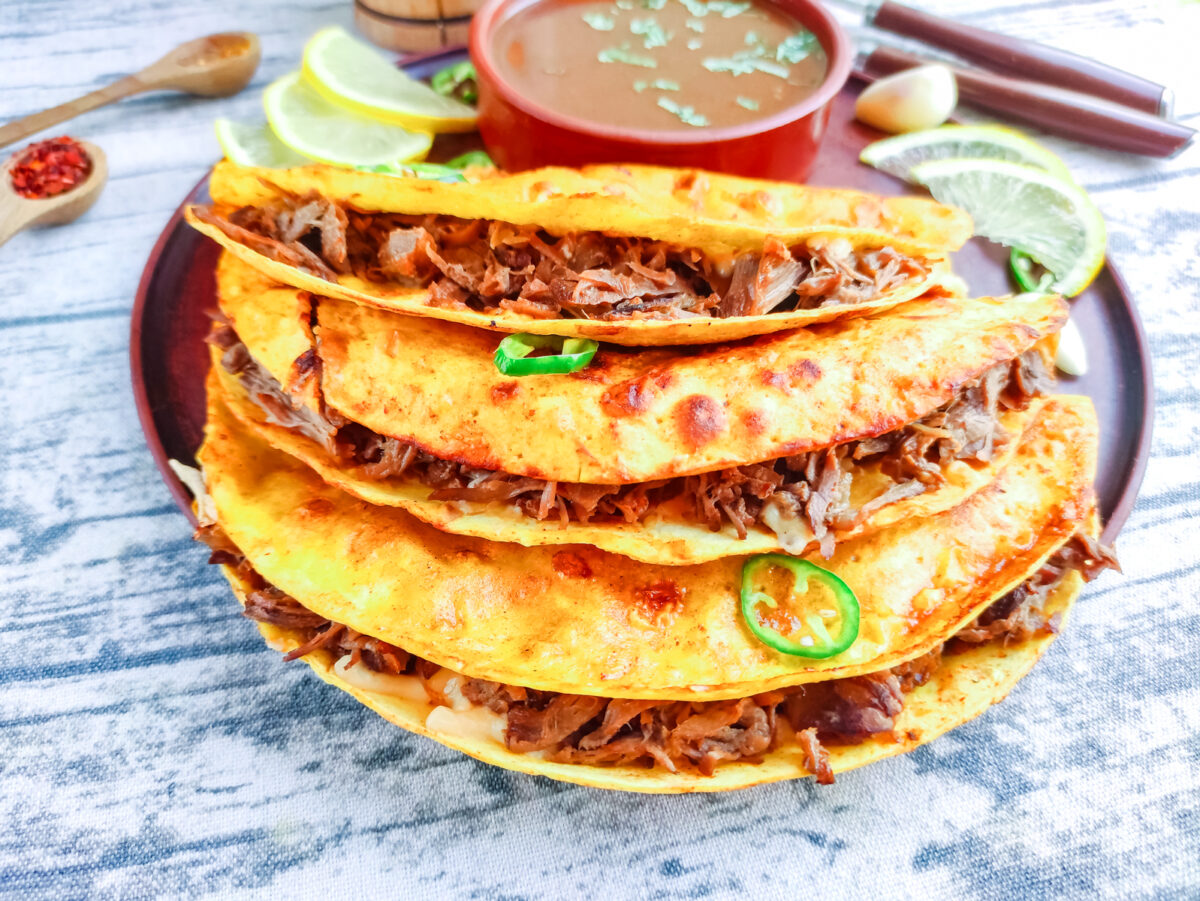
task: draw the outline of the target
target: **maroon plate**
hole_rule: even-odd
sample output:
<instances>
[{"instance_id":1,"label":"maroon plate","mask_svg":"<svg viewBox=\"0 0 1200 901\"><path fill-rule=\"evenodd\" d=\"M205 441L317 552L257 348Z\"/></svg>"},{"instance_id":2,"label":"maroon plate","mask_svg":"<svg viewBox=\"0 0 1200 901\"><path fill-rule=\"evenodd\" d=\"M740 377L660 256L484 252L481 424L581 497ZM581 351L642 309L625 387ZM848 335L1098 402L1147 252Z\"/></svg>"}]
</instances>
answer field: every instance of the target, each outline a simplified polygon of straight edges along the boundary
<instances>
[{"instance_id":1,"label":"maroon plate","mask_svg":"<svg viewBox=\"0 0 1200 901\"><path fill-rule=\"evenodd\" d=\"M166 464L169 458L191 465L202 438L205 415L204 380L209 358L205 343L210 311L216 310L215 273L219 247L186 225L181 217L184 205L207 201L207 175L186 197L161 234L145 267L133 308L131 328L131 367L137 409L151 453L176 502L191 519L190 494ZM1063 390L1090 396L1100 420L1100 445L1096 487L1106 541L1112 541L1128 516L1141 483L1149 453L1153 408L1149 353L1144 330L1123 279L1109 260L1093 284L1073 302L1072 313L1087 346L1091 370L1081 378L1063 377ZM881 135L853 120L853 101L858 89L851 84L836 98L828 132L810 184L860 188L884 195L905 194L907 185L857 162L861 148ZM976 238L954 257L954 267L975 294L1003 294L1014 290L1007 268L1008 249ZM457 48L410 60L405 68L420 78L466 55ZM443 159L469 149L459 136L437 148Z\"/></svg>"}]
</instances>

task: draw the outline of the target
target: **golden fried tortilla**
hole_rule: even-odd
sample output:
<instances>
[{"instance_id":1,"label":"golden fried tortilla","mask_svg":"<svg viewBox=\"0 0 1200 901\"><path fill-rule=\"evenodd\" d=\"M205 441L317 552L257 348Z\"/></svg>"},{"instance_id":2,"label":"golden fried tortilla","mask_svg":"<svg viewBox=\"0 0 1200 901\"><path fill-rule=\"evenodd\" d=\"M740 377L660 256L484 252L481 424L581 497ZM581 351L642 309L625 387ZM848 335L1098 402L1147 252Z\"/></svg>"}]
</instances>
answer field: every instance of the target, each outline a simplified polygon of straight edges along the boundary
<instances>
[{"instance_id":1,"label":"golden fried tortilla","mask_svg":"<svg viewBox=\"0 0 1200 901\"><path fill-rule=\"evenodd\" d=\"M990 485L950 511L905 521L877 534L844 543L821 565L839 574L859 596L862 626L856 643L836 658L811 661L778 653L755 639L741 618L738 595L744 556L666 569L580 545L527 547L448 534L426 525L401 510L370 505L328 485L304 463L274 449L239 423L213 392L205 443L198 456L221 526L263 577L316 613L469 676L547 690L632 698L733 698L777 687L877 671L924 654L1021 581L1077 530L1090 511L1097 439L1094 412L1087 398L1061 396L1046 405L1009 464Z\"/></svg>"},{"instance_id":2,"label":"golden fried tortilla","mask_svg":"<svg viewBox=\"0 0 1200 901\"><path fill-rule=\"evenodd\" d=\"M311 191L364 211L446 215L537 226L553 235L590 231L660 240L723 257L761 249L768 236L790 246L815 238L844 238L859 248L891 247L927 259L931 268L925 276L914 277L866 303L740 317L613 320L540 318L512 311L483 312L431 304L429 290L343 274L330 282L272 259L233 238L188 208L185 219L194 227L274 280L310 291L387 309L490 330L587 337L616 344L651 346L725 341L885 310L940 286L952 292L955 281L944 258L970 238L972 226L966 213L921 197L883 198L852 190L815 188L674 169L602 166L578 170L553 168L495 177L466 184L397 177L319 166L282 170L256 169L223 161L214 170L209 189L218 208L225 211L269 201L281 192L303 195Z\"/></svg>"},{"instance_id":3,"label":"golden fried tortilla","mask_svg":"<svg viewBox=\"0 0 1200 901\"><path fill-rule=\"evenodd\" d=\"M493 365L496 334L421 317L405 316L276 286L256 271L226 255L218 271L220 303L252 355L284 386L295 377L295 353L307 351L307 310L312 311L324 399L331 409L375 432L412 444L442 459L533 478L597 484L637 483L763 461L881 434L914 421L950 400L962 385L1057 333L1067 319L1067 305L1057 296L1028 294L1012 298L917 300L889 313L697 350L674 348L632 352L602 347L589 367L571 375L504 376Z\"/></svg>"},{"instance_id":4,"label":"golden fried tortilla","mask_svg":"<svg viewBox=\"0 0 1200 901\"><path fill-rule=\"evenodd\" d=\"M738 761L721 763L710 776L702 777L691 771L669 772L659 767L601 766L551 761L536 753L520 753L508 750L503 741L503 719L479 708L464 713L430 718L435 710L446 713L425 698L417 683L411 691L372 690L356 677L352 683L335 667L336 661L325 651L303 657L322 680L348 693L392 723L488 763L508 769L599 788L650 793L676 793L724 791L811 775L799 745L790 741L771 749L760 763ZM990 706L1001 701L1036 662L1056 636L1048 632L1009 646L992 641L946 657L927 683L906 692L903 711L895 717L893 732L870 737L858 744L828 745L831 770L838 774L917 748L982 714ZM1072 570L1047 598L1045 610L1064 623L1083 583L1079 573ZM270 646L284 653L301 644L295 632L262 623L256 625ZM245 600L247 589L227 566L224 570L240 599Z\"/></svg>"}]
</instances>

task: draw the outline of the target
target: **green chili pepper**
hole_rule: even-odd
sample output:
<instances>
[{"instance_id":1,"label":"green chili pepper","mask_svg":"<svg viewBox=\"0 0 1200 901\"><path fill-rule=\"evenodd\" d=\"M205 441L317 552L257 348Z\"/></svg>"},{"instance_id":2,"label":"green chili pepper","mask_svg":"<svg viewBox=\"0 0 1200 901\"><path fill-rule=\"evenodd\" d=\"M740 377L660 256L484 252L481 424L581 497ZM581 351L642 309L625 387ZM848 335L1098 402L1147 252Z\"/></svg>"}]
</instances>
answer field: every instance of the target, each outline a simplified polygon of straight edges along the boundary
<instances>
[{"instance_id":1,"label":"green chili pepper","mask_svg":"<svg viewBox=\"0 0 1200 901\"><path fill-rule=\"evenodd\" d=\"M521 376L535 374L562 374L578 371L590 363L598 348L598 343L592 339L564 338L560 336L520 333L507 336L499 345L494 356L495 365L504 375ZM555 354L533 357L529 356L534 350L555 349Z\"/></svg>"},{"instance_id":2,"label":"green chili pepper","mask_svg":"<svg viewBox=\"0 0 1200 901\"><path fill-rule=\"evenodd\" d=\"M483 150L471 150L448 161L444 164L452 168L462 169L470 166L495 168L496 165L489 155Z\"/></svg>"},{"instance_id":3,"label":"green chili pepper","mask_svg":"<svg viewBox=\"0 0 1200 901\"><path fill-rule=\"evenodd\" d=\"M463 61L443 68L432 76L430 83L433 90L442 95L449 96L462 89L458 96L464 103L474 103L477 99L477 91L475 87L477 80L477 74L474 65L469 61Z\"/></svg>"},{"instance_id":4,"label":"green chili pepper","mask_svg":"<svg viewBox=\"0 0 1200 901\"><path fill-rule=\"evenodd\" d=\"M1032 258L1016 248L1011 248L1009 262L1010 269L1019 286L1026 292L1045 292L1050 290L1054 280L1054 275L1050 272L1045 272L1039 281L1035 279L1033 271L1034 262Z\"/></svg>"},{"instance_id":5,"label":"green chili pepper","mask_svg":"<svg viewBox=\"0 0 1200 901\"><path fill-rule=\"evenodd\" d=\"M447 165L426 163L400 163L396 164L383 164L358 168L362 171L368 171L396 176L411 177L448 182L465 182L466 178L460 171Z\"/></svg>"},{"instance_id":6,"label":"green chili pepper","mask_svg":"<svg viewBox=\"0 0 1200 901\"><path fill-rule=\"evenodd\" d=\"M852 589L837 575L806 560L779 554L764 554L751 557L743 567L741 593L742 614L751 631L765 644L783 653L807 658L822 659L836 656L849 648L858 637L860 611L858 601ZM791 618L796 627L788 634L783 634L761 620L756 609L760 604L772 609L777 608L784 599L777 599L755 587L755 578L764 568L779 567L788 570L795 580L789 596L803 595L807 591L810 578L825 586L832 595L833 609L815 609L795 612ZM836 633L831 635L828 625L836 620Z\"/></svg>"}]
</instances>

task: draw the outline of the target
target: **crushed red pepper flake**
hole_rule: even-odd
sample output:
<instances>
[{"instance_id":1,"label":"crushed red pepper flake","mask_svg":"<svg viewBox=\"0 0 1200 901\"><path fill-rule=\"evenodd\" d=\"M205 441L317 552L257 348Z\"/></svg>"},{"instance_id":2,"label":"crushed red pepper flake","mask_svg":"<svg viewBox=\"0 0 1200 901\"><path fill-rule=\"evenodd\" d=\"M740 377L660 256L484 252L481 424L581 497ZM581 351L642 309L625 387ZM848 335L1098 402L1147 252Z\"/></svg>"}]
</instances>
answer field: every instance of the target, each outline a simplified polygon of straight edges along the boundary
<instances>
[{"instance_id":1,"label":"crushed red pepper flake","mask_svg":"<svg viewBox=\"0 0 1200 901\"><path fill-rule=\"evenodd\" d=\"M19 154L10 170L10 176L13 188L20 196L30 199L45 199L70 191L84 181L92 173L93 163L91 157L79 142L69 137L63 136L32 144Z\"/></svg>"}]
</instances>

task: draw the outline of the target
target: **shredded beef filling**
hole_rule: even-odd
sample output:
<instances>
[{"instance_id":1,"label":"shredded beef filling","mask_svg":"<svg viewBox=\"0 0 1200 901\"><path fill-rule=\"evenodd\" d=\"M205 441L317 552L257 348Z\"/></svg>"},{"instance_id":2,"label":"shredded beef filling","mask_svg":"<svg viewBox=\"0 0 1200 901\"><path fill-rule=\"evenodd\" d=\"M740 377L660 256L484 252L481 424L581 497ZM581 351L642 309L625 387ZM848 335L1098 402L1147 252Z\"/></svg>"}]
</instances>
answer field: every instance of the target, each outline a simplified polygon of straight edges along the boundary
<instances>
[{"instance_id":1,"label":"shredded beef filling","mask_svg":"<svg viewBox=\"0 0 1200 901\"><path fill-rule=\"evenodd\" d=\"M882 435L771 461L684 477L619 486L546 481L445 461L398 439L379 435L325 407L320 414L308 406L297 406L274 378L254 360L229 326L218 322L209 340L223 349L222 367L238 378L252 400L274 424L300 432L338 459L357 465L361 476L373 479L408 478L430 488L434 500L511 504L531 518L567 522L641 522L657 504L682 497L695 520L716 531L731 523L740 539L760 523L775 532L789 551L801 552L811 530L826 557L833 552L835 533L849 531L883 507L940 486L944 467L954 459L985 465L1010 438L997 421L1001 410L1020 409L1053 386L1053 378L1036 349L987 371L982 377L962 387L952 401L914 423ZM880 494L856 507L851 504L850 493L857 463L877 463L893 483Z\"/></svg>"},{"instance_id":2,"label":"shredded beef filling","mask_svg":"<svg viewBox=\"0 0 1200 901\"><path fill-rule=\"evenodd\" d=\"M761 762L764 753L794 739L804 755L805 764L823 785L835 781L825 744L852 744L892 731L905 702L906 693L928 681L942 663L944 655L988 640L1008 644L1057 631L1057 619L1043 610L1048 595L1070 569L1077 569L1088 581L1105 568L1118 568L1113 551L1080 533L1052 555L1039 571L1009 594L992 603L973 623L923 656L881 672L775 690L740 699L702 702L614 699L535 690L479 679L464 679L460 691L473 704L506 716L505 741L508 749L518 753L542 752L551 760L589 765L608 764L658 766L672 773L687 768L709 777L721 761ZM432 704L446 704L446 698L429 682L441 667L306 610L298 601L266 582L215 524L201 527L195 536L211 548L210 562L234 566L251 587L243 613L247 618L297 631L304 641L284 658L290 660L321 650L380 673L420 677Z\"/></svg>"},{"instance_id":3,"label":"shredded beef filling","mask_svg":"<svg viewBox=\"0 0 1200 901\"><path fill-rule=\"evenodd\" d=\"M634 319L674 319L697 316L731 317L869 302L895 286L928 275L929 264L888 247L858 252L846 239L817 239L790 248L770 237L760 254L744 254L723 265L698 251L658 241L584 232L555 237L537 228L485 220L466 220L448 216L387 214L360 211L313 194L284 194L261 206L240 208L226 217L198 208L196 216L269 258L331 282L342 274L430 289L432 305L489 312L507 310L539 318Z\"/></svg>"}]
</instances>

